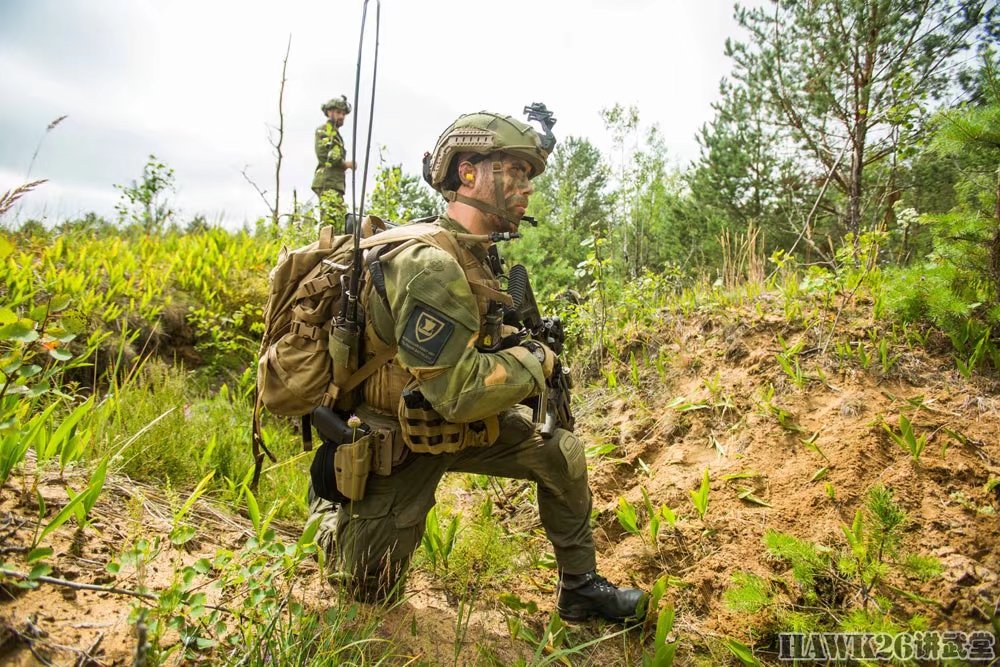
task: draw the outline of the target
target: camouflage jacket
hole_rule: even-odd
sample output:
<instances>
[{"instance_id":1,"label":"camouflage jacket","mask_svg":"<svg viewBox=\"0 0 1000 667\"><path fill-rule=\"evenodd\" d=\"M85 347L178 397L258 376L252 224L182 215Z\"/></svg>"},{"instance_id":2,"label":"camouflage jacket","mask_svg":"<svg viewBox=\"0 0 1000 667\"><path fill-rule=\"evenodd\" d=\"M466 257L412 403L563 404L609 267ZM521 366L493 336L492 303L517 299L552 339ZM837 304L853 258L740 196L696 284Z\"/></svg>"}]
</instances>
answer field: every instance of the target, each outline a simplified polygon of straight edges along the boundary
<instances>
[{"instance_id":1,"label":"camouflage jacket","mask_svg":"<svg viewBox=\"0 0 1000 667\"><path fill-rule=\"evenodd\" d=\"M344 162L346 158L346 150L342 136L332 122L327 122L316 129L315 136L315 151L318 162L311 187L315 192L332 189L342 193L345 191L345 175Z\"/></svg>"},{"instance_id":2,"label":"camouflage jacket","mask_svg":"<svg viewBox=\"0 0 1000 667\"><path fill-rule=\"evenodd\" d=\"M387 297L385 301L373 294L369 297L366 309L369 326L382 341L399 345L393 365L402 368L419 383L421 393L444 419L453 423L468 423L497 415L544 388L545 380L541 364L525 347L514 347L496 352L485 352L477 348L483 325L482 301L474 295L462 267L451 254L432 245L418 242L405 248L382 264ZM466 243L466 247L483 266L488 277L494 278L487 259L487 245ZM467 232L457 222L443 216L435 223L450 232Z\"/></svg>"}]
</instances>

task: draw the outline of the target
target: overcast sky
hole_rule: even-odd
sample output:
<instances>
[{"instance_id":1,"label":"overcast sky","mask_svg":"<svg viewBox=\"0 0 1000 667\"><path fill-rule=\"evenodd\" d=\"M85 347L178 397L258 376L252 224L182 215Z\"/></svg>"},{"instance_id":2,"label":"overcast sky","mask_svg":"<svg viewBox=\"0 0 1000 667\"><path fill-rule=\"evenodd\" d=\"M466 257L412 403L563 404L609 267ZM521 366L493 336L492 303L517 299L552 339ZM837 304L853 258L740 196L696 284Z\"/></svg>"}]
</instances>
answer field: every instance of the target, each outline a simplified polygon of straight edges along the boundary
<instances>
[{"instance_id":1,"label":"overcast sky","mask_svg":"<svg viewBox=\"0 0 1000 667\"><path fill-rule=\"evenodd\" d=\"M313 130L324 121L319 105L334 95L353 95L362 1L288 2L209 0L0 0L0 192L24 182L34 150L43 142L29 177L50 181L26 197L19 217L42 215L53 221L92 210L110 216L120 193L112 187L137 178L151 153L175 169L177 188L174 200L184 220L198 213L233 226L267 213L266 206L240 173L244 169L263 188L273 191L274 163L267 128L277 124L282 60L291 34L284 103L282 202L290 204L293 187L301 200L312 196L309 187L314 167ZM556 136L586 136L603 148L610 147L599 112L617 102L638 106L643 124L658 123L674 160L681 165L697 156L696 129L710 119L720 80L730 69L723 52L725 37L737 34L730 0L578 0L572 1L384 0L372 144L387 146L389 159L414 175L440 132L458 115L485 109L520 116L523 105L541 100L557 114ZM363 78L358 153L362 156L370 92L370 51ZM351 151L353 115L342 128ZM47 135L46 125L63 114L69 117ZM375 0L369 3L369 30L374 28ZM372 170L379 158L373 147Z\"/></svg>"}]
</instances>

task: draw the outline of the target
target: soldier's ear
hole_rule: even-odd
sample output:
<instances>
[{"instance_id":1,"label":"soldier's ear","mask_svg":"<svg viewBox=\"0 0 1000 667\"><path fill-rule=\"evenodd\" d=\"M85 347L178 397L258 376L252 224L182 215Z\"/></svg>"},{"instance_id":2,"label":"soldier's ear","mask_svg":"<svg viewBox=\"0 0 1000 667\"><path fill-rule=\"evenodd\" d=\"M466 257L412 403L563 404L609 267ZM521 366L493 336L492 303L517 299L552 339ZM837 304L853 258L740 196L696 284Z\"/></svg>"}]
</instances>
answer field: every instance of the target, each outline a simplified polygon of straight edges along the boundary
<instances>
[{"instance_id":1,"label":"soldier's ear","mask_svg":"<svg viewBox=\"0 0 1000 667\"><path fill-rule=\"evenodd\" d=\"M462 161L458 166L458 176L461 184L469 187L473 187L475 183L476 173L476 167L470 161Z\"/></svg>"}]
</instances>

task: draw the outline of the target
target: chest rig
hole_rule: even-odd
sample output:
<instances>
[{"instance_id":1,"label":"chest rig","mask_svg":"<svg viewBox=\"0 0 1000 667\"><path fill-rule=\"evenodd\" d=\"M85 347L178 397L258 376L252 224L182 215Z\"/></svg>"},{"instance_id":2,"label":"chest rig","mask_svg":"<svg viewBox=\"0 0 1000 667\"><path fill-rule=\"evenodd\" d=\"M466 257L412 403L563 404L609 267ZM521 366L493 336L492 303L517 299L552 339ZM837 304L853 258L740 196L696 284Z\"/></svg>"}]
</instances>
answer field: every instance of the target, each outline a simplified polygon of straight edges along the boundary
<instances>
[{"instance_id":1,"label":"chest rig","mask_svg":"<svg viewBox=\"0 0 1000 667\"><path fill-rule=\"evenodd\" d=\"M479 327L476 346L480 351L496 351L501 345L504 307L514 305L511 297L503 291L498 276L502 275L502 265L495 246L484 243L485 237L451 232L436 224L415 223L381 233L361 246L370 249L365 259L370 277L361 299L366 313L370 315L373 298L387 303L381 266L415 244L431 245L446 252L458 262L477 304ZM473 446L487 446L495 442L499 434L499 421L496 415L471 423L455 423L446 421L420 394L417 378L393 360L379 368L362 386L362 398L368 407L385 416L393 415L399 422L402 440L411 451L423 453L451 453ZM370 320L365 328L364 349L365 357L374 358L396 348L380 338Z\"/></svg>"}]
</instances>

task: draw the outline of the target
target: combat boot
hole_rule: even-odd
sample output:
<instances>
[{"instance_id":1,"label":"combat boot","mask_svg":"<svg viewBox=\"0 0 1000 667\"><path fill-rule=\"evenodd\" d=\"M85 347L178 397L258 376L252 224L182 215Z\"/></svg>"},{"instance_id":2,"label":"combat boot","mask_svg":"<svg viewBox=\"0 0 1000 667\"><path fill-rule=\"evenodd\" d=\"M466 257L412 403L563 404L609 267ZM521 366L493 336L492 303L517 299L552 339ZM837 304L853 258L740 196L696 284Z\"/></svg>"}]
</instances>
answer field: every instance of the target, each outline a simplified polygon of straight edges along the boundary
<instances>
[{"instance_id":1,"label":"combat boot","mask_svg":"<svg viewBox=\"0 0 1000 667\"><path fill-rule=\"evenodd\" d=\"M583 621L589 618L598 617L613 621L639 620L645 615L645 604L643 591L631 588L620 588L612 584L594 571L578 575L562 573L560 577L557 610L562 619L570 621Z\"/></svg>"}]
</instances>

